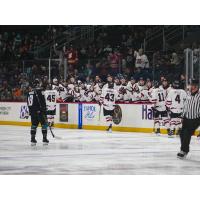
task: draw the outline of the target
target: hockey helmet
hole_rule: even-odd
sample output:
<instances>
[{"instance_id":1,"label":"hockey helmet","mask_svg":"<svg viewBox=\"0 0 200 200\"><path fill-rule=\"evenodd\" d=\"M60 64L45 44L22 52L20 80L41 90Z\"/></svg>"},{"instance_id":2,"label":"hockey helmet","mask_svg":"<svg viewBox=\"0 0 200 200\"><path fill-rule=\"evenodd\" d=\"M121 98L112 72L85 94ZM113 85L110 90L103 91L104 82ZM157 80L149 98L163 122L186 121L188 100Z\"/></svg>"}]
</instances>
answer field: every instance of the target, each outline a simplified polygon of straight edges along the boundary
<instances>
[{"instance_id":1,"label":"hockey helmet","mask_svg":"<svg viewBox=\"0 0 200 200\"><path fill-rule=\"evenodd\" d=\"M159 82L155 80L154 82L153 80L153 87L155 88L159 88Z\"/></svg>"},{"instance_id":2,"label":"hockey helmet","mask_svg":"<svg viewBox=\"0 0 200 200\"><path fill-rule=\"evenodd\" d=\"M108 82L108 87L109 89L113 89L114 87L114 83L112 82Z\"/></svg>"},{"instance_id":3,"label":"hockey helmet","mask_svg":"<svg viewBox=\"0 0 200 200\"><path fill-rule=\"evenodd\" d=\"M39 87L40 87L40 83L39 79L36 78L33 82L32 84L34 88Z\"/></svg>"},{"instance_id":4,"label":"hockey helmet","mask_svg":"<svg viewBox=\"0 0 200 200\"><path fill-rule=\"evenodd\" d=\"M58 84L58 79L56 78L53 79L53 84Z\"/></svg>"},{"instance_id":5,"label":"hockey helmet","mask_svg":"<svg viewBox=\"0 0 200 200\"><path fill-rule=\"evenodd\" d=\"M177 80L176 80L172 83L172 87L175 89L179 89L180 87L180 82Z\"/></svg>"}]
</instances>

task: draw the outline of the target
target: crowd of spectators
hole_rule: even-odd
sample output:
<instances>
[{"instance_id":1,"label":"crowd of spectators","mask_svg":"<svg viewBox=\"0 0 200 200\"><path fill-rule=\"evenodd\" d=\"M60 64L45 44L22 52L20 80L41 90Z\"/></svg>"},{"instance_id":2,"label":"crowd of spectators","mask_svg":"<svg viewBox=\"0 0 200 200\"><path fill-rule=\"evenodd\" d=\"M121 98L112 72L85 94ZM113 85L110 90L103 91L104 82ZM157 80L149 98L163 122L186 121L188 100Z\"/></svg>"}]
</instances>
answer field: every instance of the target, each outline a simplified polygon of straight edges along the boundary
<instances>
[{"instance_id":1,"label":"crowd of spectators","mask_svg":"<svg viewBox=\"0 0 200 200\"><path fill-rule=\"evenodd\" d=\"M146 53L141 48L141 43L143 40L145 35L145 31L151 32L151 27L135 26L117 26L113 28L108 26L103 28L95 34L94 40L89 42L81 41L58 49L55 42L52 52L52 58L59 58L60 61L54 62L51 63L51 78L57 78L63 81L64 75L64 60L66 57L67 63L67 77L73 77L87 83L93 82L95 76L100 76L103 82L105 82L109 73L114 77L121 73L127 80L127 81L133 78L137 81L141 76L146 80L158 80L164 75L168 77L169 81L176 79L184 79L184 54L181 48L186 48L182 43L179 48L171 50L167 52L158 51ZM48 58L45 62L35 61L28 62L29 56L29 52L39 46L43 43L53 39L62 32L64 28L51 27L47 27L45 33L40 35L28 34L22 34L15 32L9 32L0 33L0 55L1 59L0 68L0 100L24 100L28 90L29 83L36 78L41 78L44 82L48 82ZM199 44L194 43L192 46L196 56L200 51Z\"/></svg>"}]
</instances>

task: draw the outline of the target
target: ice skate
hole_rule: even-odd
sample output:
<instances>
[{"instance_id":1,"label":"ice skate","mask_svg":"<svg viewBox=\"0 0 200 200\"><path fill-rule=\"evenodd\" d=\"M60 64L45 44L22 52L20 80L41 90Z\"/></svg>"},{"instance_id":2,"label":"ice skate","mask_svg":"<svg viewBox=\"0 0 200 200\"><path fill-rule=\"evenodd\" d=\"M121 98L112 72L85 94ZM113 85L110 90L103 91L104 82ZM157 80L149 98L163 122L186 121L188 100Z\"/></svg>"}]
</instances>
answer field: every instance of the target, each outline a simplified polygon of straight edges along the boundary
<instances>
[{"instance_id":1,"label":"ice skate","mask_svg":"<svg viewBox=\"0 0 200 200\"><path fill-rule=\"evenodd\" d=\"M173 138L174 137L174 133L175 131L174 130L170 130L169 132L168 130L168 138Z\"/></svg>"},{"instance_id":2,"label":"ice skate","mask_svg":"<svg viewBox=\"0 0 200 200\"><path fill-rule=\"evenodd\" d=\"M106 129L107 133L112 133L112 124Z\"/></svg>"},{"instance_id":3,"label":"ice skate","mask_svg":"<svg viewBox=\"0 0 200 200\"><path fill-rule=\"evenodd\" d=\"M49 139L48 141L47 137L43 137L43 145L48 145L49 143Z\"/></svg>"},{"instance_id":4,"label":"ice skate","mask_svg":"<svg viewBox=\"0 0 200 200\"><path fill-rule=\"evenodd\" d=\"M37 142L35 138L36 137L31 137L31 146L36 146Z\"/></svg>"},{"instance_id":5,"label":"ice skate","mask_svg":"<svg viewBox=\"0 0 200 200\"><path fill-rule=\"evenodd\" d=\"M160 128L158 128L158 130L157 128L155 132L156 136L160 136L161 135L160 130Z\"/></svg>"},{"instance_id":6,"label":"ice skate","mask_svg":"<svg viewBox=\"0 0 200 200\"><path fill-rule=\"evenodd\" d=\"M177 158L181 159L185 159L187 155L187 153L182 151L181 151L177 154Z\"/></svg>"}]
</instances>

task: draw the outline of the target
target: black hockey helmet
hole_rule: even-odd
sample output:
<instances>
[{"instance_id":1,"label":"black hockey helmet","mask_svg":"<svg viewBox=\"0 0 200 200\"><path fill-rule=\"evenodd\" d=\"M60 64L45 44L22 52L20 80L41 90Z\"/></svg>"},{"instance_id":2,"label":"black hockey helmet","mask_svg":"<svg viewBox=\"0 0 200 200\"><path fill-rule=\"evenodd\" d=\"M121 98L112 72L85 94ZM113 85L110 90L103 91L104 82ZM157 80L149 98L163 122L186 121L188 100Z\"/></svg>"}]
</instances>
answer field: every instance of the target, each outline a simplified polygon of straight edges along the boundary
<instances>
[{"instance_id":1,"label":"black hockey helmet","mask_svg":"<svg viewBox=\"0 0 200 200\"><path fill-rule=\"evenodd\" d=\"M176 80L172 83L172 87L175 89L179 89L180 87L180 82L177 80Z\"/></svg>"},{"instance_id":2,"label":"black hockey helmet","mask_svg":"<svg viewBox=\"0 0 200 200\"><path fill-rule=\"evenodd\" d=\"M34 88L39 87L40 87L40 82L38 78L36 78L32 83L32 85Z\"/></svg>"},{"instance_id":3,"label":"black hockey helmet","mask_svg":"<svg viewBox=\"0 0 200 200\"><path fill-rule=\"evenodd\" d=\"M159 82L155 80L153 82L153 87L155 88L159 88Z\"/></svg>"},{"instance_id":4,"label":"black hockey helmet","mask_svg":"<svg viewBox=\"0 0 200 200\"><path fill-rule=\"evenodd\" d=\"M112 82L108 82L108 87L109 89L113 89L114 87L114 83Z\"/></svg>"},{"instance_id":5,"label":"black hockey helmet","mask_svg":"<svg viewBox=\"0 0 200 200\"><path fill-rule=\"evenodd\" d=\"M189 82L190 85L194 85L199 86L199 80L195 79L190 79Z\"/></svg>"}]
</instances>

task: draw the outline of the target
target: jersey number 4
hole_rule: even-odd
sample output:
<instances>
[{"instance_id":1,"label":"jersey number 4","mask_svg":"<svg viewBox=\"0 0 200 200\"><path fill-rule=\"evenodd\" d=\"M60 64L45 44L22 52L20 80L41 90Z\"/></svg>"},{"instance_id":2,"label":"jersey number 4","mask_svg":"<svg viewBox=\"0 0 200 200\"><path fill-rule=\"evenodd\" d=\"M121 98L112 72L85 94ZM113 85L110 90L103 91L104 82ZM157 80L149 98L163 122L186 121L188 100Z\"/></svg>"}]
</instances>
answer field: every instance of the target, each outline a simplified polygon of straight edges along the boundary
<instances>
[{"instance_id":1,"label":"jersey number 4","mask_svg":"<svg viewBox=\"0 0 200 200\"><path fill-rule=\"evenodd\" d=\"M106 100L109 101L113 102L114 100L114 94L111 94L107 93L105 97Z\"/></svg>"},{"instance_id":2,"label":"jersey number 4","mask_svg":"<svg viewBox=\"0 0 200 200\"><path fill-rule=\"evenodd\" d=\"M55 95L48 95L47 98L48 101L51 102L55 102Z\"/></svg>"},{"instance_id":3,"label":"jersey number 4","mask_svg":"<svg viewBox=\"0 0 200 200\"><path fill-rule=\"evenodd\" d=\"M175 102L176 100L179 104L180 102L180 95L177 95L175 99Z\"/></svg>"}]
</instances>

